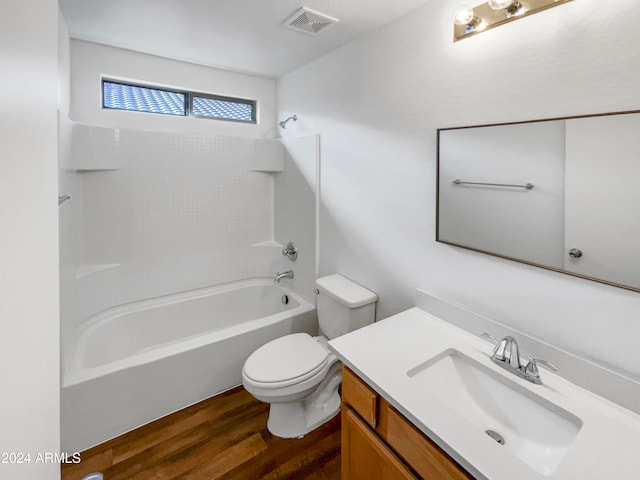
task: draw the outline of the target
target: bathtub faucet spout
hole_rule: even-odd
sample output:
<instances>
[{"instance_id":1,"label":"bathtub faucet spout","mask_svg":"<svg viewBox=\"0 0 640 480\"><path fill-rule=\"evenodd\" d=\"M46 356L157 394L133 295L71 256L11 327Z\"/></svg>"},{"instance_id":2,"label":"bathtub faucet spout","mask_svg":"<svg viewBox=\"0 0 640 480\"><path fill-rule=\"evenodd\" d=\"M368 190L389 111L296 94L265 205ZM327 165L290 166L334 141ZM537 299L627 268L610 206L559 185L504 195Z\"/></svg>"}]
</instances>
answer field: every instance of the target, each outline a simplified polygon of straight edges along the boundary
<instances>
[{"instance_id":1,"label":"bathtub faucet spout","mask_svg":"<svg viewBox=\"0 0 640 480\"><path fill-rule=\"evenodd\" d=\"M284 278L288 278L293 279L294 277L294 272L291 270L283 272L282 273L278 272L275 274L274 281L276 283L280 283L280 280Z\"/></svg>"}]
</instances>

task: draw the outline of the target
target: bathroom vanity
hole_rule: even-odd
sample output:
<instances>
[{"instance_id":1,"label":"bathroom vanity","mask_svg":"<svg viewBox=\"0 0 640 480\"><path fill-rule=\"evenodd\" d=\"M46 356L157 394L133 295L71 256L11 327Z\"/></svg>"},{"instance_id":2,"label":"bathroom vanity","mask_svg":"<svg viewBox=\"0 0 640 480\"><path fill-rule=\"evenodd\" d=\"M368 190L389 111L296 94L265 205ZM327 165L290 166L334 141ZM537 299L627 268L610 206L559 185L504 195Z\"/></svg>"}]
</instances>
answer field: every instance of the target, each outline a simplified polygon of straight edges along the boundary
<instances>
[{"instance_id":1,"label":"bathroom vanity","mask_svg":"<svg viewBox=\"0 0 640 480\"><path fill-rule=\"evenodd\" d=\"M378 394L347 367L343 367L342 400L342 480L374 479L395 480L406 480L420 478L446 480L464 480L473 478L434 443L393 407L385 398Z\"/></svg>"},{"instance_id":2,"label":"bathroom vanity","mask_svg":"<svg viewBox=\"0 0 640 480\"><path fill-rule=\"evenodd\" d=\"M329 346L345 365L342 395L342 471L344 480L367 479L510 480L599 480L607 478L640 478L640 415L574 384L559 375L546 370L539 371L542 384L537 385L515 375L491 361L493 344L477 335L464 330L420 308L416 307L330 341ZM528 347L520 351L526 359Z\"/></svg>"}]
</instances>

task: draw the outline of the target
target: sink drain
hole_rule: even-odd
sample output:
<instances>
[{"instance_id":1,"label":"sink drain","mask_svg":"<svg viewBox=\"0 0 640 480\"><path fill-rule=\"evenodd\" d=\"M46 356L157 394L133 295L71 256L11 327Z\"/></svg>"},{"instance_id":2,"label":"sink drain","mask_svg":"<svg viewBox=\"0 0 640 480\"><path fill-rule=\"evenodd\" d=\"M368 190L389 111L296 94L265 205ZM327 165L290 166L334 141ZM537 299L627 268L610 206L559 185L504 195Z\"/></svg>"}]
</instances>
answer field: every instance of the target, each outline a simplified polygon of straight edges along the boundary
<instances>
[{"instance_id":1,"label":"sink drain","mask_svg":"<svg viewBox=\"0 0 640 480\"><path fill-rule=\"evenodd\" d=\"M485 433L494 440L500 444L503 445L505 444L505 441L503 437L497 432L493 430L487 429L489 430L485 430Z\"/></svg>"}]
</instances>

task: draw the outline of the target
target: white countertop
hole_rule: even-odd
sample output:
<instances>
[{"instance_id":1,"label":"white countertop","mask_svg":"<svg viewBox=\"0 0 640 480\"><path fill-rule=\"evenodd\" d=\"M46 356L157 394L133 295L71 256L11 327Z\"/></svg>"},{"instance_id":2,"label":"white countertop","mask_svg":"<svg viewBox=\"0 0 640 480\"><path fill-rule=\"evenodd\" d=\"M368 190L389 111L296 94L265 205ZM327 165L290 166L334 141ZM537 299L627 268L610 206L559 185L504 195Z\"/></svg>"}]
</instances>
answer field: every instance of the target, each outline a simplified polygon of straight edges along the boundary
<instances>
[{"instance_id":1,"label":"white countertop","mask_svg":"<svg viewBox=\"0 0 640 480\"><path fill-rule=\"evenodd\" d=\"M414 308L330 341L329 346L341 360L467 470L479 479L494 480L536 480L547 479L570 480L640 479L640 416L618 405L577 386L546 370L540 370L543 385L535 385L519 378L493 364L490 360L492 344L418 308ZM584 423L555 473L550 476L542 475L514 456L506 454L503 447L490 438L453 410L421 390L407 374L409 370L451 348L455 349L579 418Z\"/></svg>"}]
</instances>

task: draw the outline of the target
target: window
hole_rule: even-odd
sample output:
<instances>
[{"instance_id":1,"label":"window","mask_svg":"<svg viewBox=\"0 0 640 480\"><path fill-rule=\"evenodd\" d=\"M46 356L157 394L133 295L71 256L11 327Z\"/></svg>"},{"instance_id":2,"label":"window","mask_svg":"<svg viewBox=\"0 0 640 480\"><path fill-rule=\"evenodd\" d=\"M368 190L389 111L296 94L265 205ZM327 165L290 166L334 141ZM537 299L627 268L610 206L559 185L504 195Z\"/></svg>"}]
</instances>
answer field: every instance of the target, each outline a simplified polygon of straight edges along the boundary
<instances>
[{"instance_id":1,"label":"window","mask_svg":"<svg viewBox=\"0 0 640 480\"><path fill-rule=\"evenodd\" d=\"M202 93L163 89L149 86L123 83L103 79L102 86L103 108L163 114L181 116L190 116L248 123L256 123L256 102L252 100L218 96Z\"/></svg>"},{"instance_id":2,"label":"window","mask_svg":"<svg viewBox=\"0 0 640 480\"><path fill-rule=\"evenodd\" d=\"M209 96L203 96L196 94L191 94L191 115L199 117L206 117L237 121L254 123L256 122L255 113L255 102L237 99L223 97Z\"/></svg>"},{"instance_id":3,"label":"window","mask_svg":"<svg viewBox=\"0 0 640 480\"><path fill-rule=\"evenodd\" d=\"M103 108L116 109L165 114L185 116L185 102L186 94L182 92L170 91L147 87L117 83L108 81L103 81Z\"/></svg>"}]
</instances>

